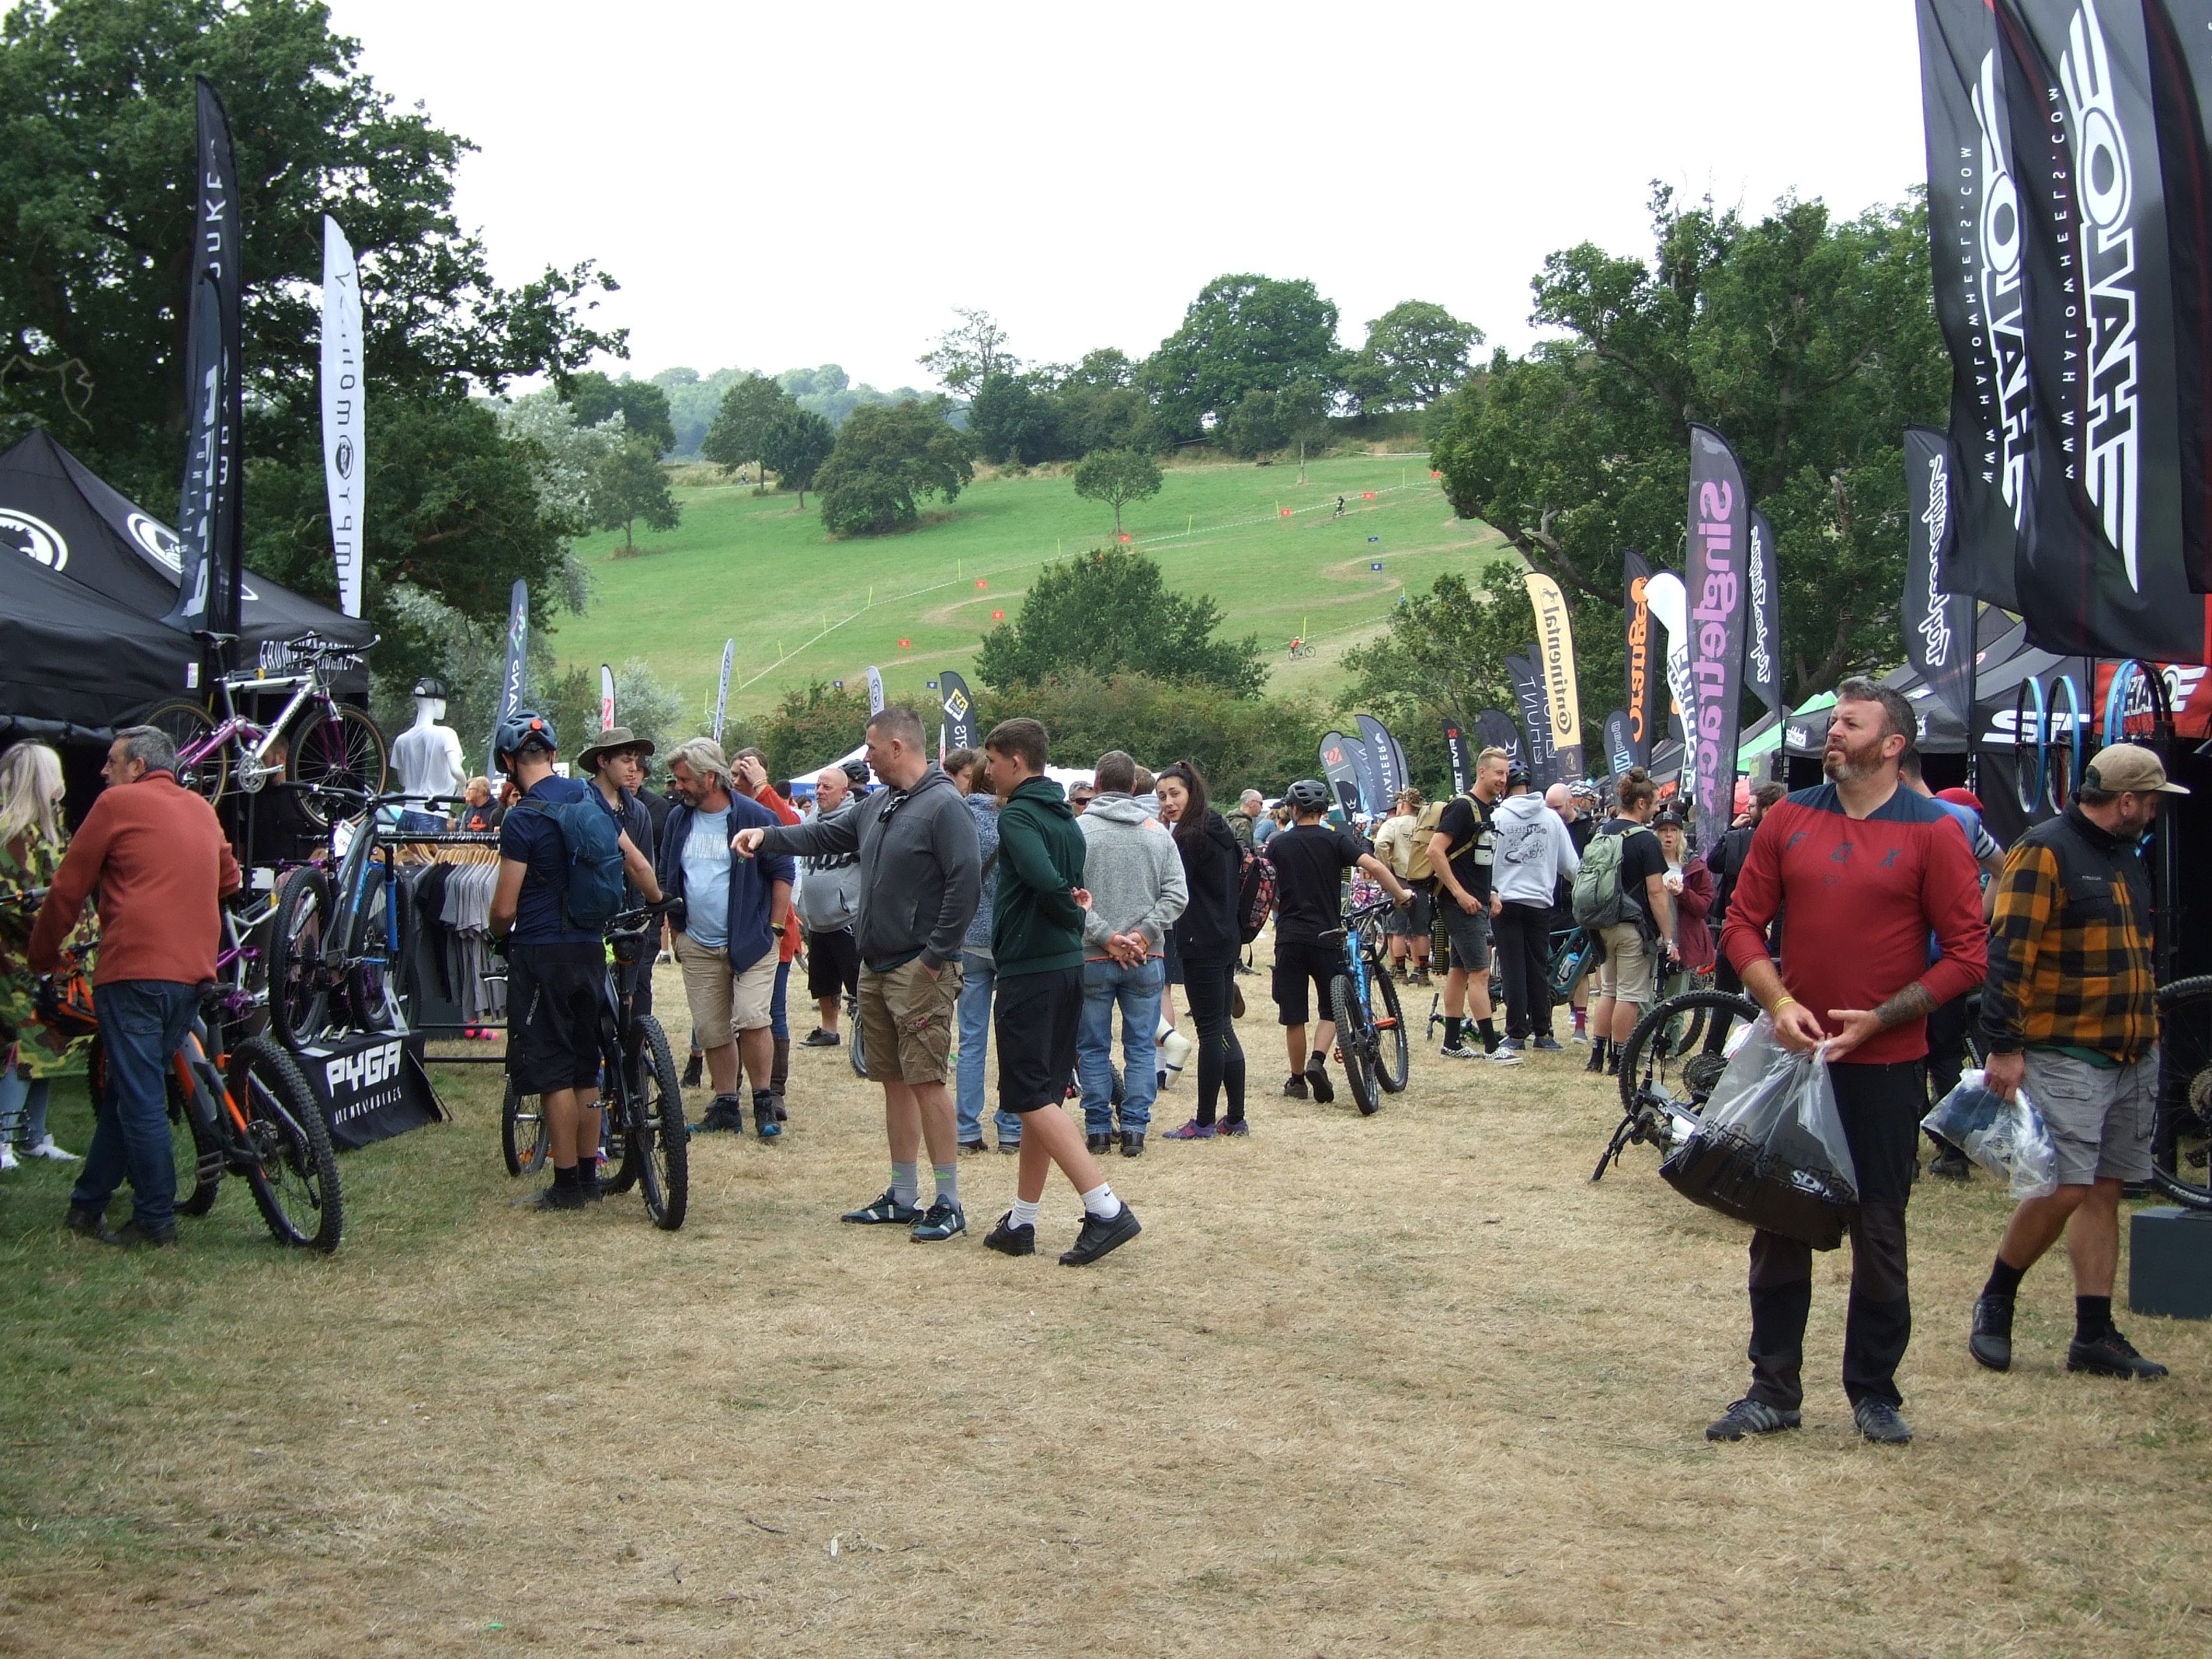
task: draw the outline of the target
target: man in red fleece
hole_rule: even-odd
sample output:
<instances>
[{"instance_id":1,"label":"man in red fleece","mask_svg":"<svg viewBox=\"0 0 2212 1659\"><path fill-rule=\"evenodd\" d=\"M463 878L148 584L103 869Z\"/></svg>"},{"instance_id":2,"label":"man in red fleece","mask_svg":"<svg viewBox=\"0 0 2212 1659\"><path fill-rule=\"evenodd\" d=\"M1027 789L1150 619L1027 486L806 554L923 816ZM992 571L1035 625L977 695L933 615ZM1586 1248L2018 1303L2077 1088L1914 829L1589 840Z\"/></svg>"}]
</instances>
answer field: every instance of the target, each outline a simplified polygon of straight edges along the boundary
<instances>
[{"instance_id":1,"label":"man in red fleece","mask_svg":"<svg viewBox=\"0 0 2212 1659\"><path fill-rule=\"evenodd\" d=\"M1823 1043L1857 1180L1862 1208L1850 1233L1853 1255L1842 1376L1860 1434L1879 1443L1910 1442L1894 1376L1911 1334L1905 1220L1925 1098L1926 1016L1982 979L1987 956L1977 868L1965 840L1939 805L1900 784L1900 763L1913 744L1915 716L1901 695L1859 678L1839 686L1823 757L1828 784L1793 794L1768 811L1758 827L1735 887L1720 947L1786 1046L1804 1051ZM1799 1425L1802 1347L1813 1286L1809 1247L1759 1230L1750 1245L1752 1388L1706 1433L1729 1441ZM1784 918L1780 963L1768 956L1765 934L1778 911ZM1927 945L1932 932L1941 951L1931 965Z\"/></svg>"},{"instance_id":2,"label":"man in red fleece","mask_svg":"<svg viewBox=\"0 0 2212 1659\"><path fill-rule=\"evenodd\" d=\"M221 933L220 900L240 887L240 872L210 805L176 783L174 747L161 729L140 726L118 732L102 773L107 783L67 851L34 925L27 957L35 971L52 974L61 969L60 950L95 886L102 930L93 989L108 1076L92 1141L71 1197L66 1224L75 1232L118 1244L174 1245L176 1178L166 1104L165 1076L198 1009L197 986L214 978ZM127 1173L133 1193L134 1219L111 1233L103 1221L107 1201Z\"/></svg>"}]
</instances>

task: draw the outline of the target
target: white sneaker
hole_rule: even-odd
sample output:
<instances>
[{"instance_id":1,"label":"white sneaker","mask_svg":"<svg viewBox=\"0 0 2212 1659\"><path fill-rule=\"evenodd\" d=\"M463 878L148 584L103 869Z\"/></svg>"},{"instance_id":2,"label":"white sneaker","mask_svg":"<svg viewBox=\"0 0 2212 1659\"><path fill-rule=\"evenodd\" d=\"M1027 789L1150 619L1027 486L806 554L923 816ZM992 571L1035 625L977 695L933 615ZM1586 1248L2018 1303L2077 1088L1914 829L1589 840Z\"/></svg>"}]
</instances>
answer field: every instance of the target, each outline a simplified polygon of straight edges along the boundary
<instances>
[{"instance_id":1,"label":"white sneaker","mask_svg":"<svg viewBox=\"0 0 2212 1659\"><path fill-rule=\"evenodd\" d=\"M37 1143L24 1149L23 1156L62 1163L74 1163L82 1161L79 1156L60 1148L50 1134L44 1137Z\"/></svg>"},{"instance_id":2,"label":"white sneaker","mask_svg":"<svg viewBox=\"0 0 2212 1659\"><path fill-rule=\"evenodd\" d=\"M1522 1057L1519 1051L1502 1046L1490 1052L1486 1057L1489 1062L1497 1066L1516 1066L1522 1063Z\"/></svg>"},{"instance_id":3,"label":"white sneaker","mask_svg":"<svg viewBox=\"0 0 2212 1659\"><path fill-rule=\"evenodd\" d=\"M1440 1050L1440 1057L1455 1060L1472 1060L1482 1058L1482 1053L1479 1047L1470 1047L1463 1042L1460 1045L1445 1047Z\"/></svg>"},{"instance_id":4,"label":"white sneaker","mask_svg":"<svg viewBox=\"0 0 2212 1659\"><path fill-rule=\"evenodd\" d=\"M13 1146L5 1141L0 1141L0 1173L19 1168L19 1160Z\"/></svg>"},{"instance_id":5,"label":"white sneaker","mask_svg":"<svg viewBox=\"0 0 2212 1659\"><path fill-rule=\"evenodd\" d=\"M1587 1046L1591 1040L1586 1030L1578 1028L1572 1032L1571 1040L1573 1043Z\"/></svg>"}]
</instances>

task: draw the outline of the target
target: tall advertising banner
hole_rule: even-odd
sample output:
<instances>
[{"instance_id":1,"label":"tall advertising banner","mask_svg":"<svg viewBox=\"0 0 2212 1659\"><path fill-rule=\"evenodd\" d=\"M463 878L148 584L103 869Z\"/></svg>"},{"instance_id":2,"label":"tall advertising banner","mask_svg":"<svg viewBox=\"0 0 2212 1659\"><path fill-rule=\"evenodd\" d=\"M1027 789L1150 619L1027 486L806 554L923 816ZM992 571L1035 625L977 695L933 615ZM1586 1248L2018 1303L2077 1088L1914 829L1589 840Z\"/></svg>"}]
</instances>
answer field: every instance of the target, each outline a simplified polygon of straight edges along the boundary
<instances>
[{"instance_id":1,"label":"tall advertising banner","mask_svg":"<svg viewBox=\"0 0 2212 1659\"><path fill-rule=\"evenodd\" d=\"M1319 756L1326 777L1335 793L1340 806L1347 823L1364 810L1363 781L1359 763L1360 745L1338 731L1327 732L1320 743Z\"/></svg>"},{"instance_id":2,"label":"tall advertising banner","mask_svg":"<svg viewBox=\"0 0 2212 1659\"><path fill-rule=\"evenodd\" d=\"M1543 678L1551 721L1552 781L1583 776L1584 766L1571 620L1562 592L1554 579L1530 571L1524 574L1524 584L1534 608L1538 634L1535 660Z\"/></svg>"},{"instance_id":3,"label":"tall advertising banner","mask_svg":"<svg viewBox=\"0 0 2212 1659\"><path fill-rule=\"evenodd\" d=\"M1474 779L1474 755L1465 732L1456 721L1447 720L1443 723L1443 733L1450 773L1451 788L1455 793L1465 793L1471 788Z\"/></svg>"},{"instance_id":4,"label":"tall advertising banner","mask_svg":"<svg viewBox=\"0 0 2212 1659\"><path fill-rule=\"evenodd\" d=\"M362 615L365 489L365 379L362 346L362 321L358 270L352 249L335 220L325 215L324 222L320 385L325 481L341 610L350 618Z\"/></svg>"},{"instance_id":5,"label":"tall advertising banner","mask_svg":"<svg viewBox=\"0 0 2212 1659\"><path fill-rule=\"evenodd\" d=\"M2021 222L1989 0L1917 0L1936 312L1954 370L1948 430L1963 464L1953 483L1955 562L1942 573L1950 587L2017 611L2015 565L2028 502L2032 435Z\"/></svg>"},{"instance_id":6,"label":"tall advertising banner","mask_svg":"<svg viewBox=\"0 0 2212 1659\"><path fill-rule=\"evenodd\" d=\"M726 639L721 660L718 686L713 713L710 736L718 745L721 741L724 729L727 696L734 656L734 639Z\"/></svg>"},{"instance_id":7,"label":"tall advertising banner","mask_svg":"<svg viewBox=\"0 0 2212 1659\"><path fill-rule=\"evenodd\" d=\"M1903 633L1909 661L1945 706L1972 726L1971 702L1975 649L1973 620L1977 602L1971 594L1943 592L1940 580L1953 532L1951 479L1956 471L1947 434L1925 427L1911 426L1904 434L1908 493L1908 563L1903 601Z\"/></svg>"},{"instance_id":8,"label":"tall advertising banner","mask_svg":"<svg viewBox=\"0 0 2212 1659\"><path fill-rule=\"evenodd\" d=\"M1630 715L1626 710L1617 709L1607 715L1603 728L1606 757L1611 775L1617 777L1626 775L1636 763Z\"/></svg>"},{"instance_id":9,"label":"tall advertising banner","mask_svg":"<svg viewBox=\"0 0 2212 1659\"><path fill-rule=\"evenodd\" d=\"M953 748L975 748L976 739L974 705L963 677L956 672L945 671L939 677L947 739Z\"/></svg>"},{"instance_id":10,"label":"tall advertising banner","mask_svg":"<svg viewBox=\"0 0 2212 1659\"><path fill-rule=\"evenodd\" d=\"M866 680L871 718L882 712L885 705L885 696L881 673L878 667L871 665L866 671Z\"/></svg>"},{"instance_id":11,"label":"tall advertising banner","mask_svg":"<svg viewBox=\"0 0 2212 1659\"><path fill-rule=\"evenodd\" d=\"M1390 811L1400 791L1405 787L1407 779L1399 744L1385 726L1376 718L1364 714L1355 716L1355 724L1370 759L1378 787L1376 799L1370 804L1370 811L1384 814Z\"/></svg>"},{"instance_id":12,"label":"tall advertising banner","mask_svg":"<svg viewBox=\"0 0 2212 1659\"><path fill-rule=\"evenodd\" d=\"M2003 94L2013 135L2027 296L2029 376L2035 412L2028 532L2016 569L2020 605L2032 643L2058 653L2203 661L2206 653L2204 604L2191 589L2183 558L2175 337L2157 137L2150 104L2148 50L2140 0L1995 0Z\"/></svg>"},{"instance_id":13,"label":"tall advertising banner","mask_svg":"<svg viewBox=\"0 0 2212 1659\"><path fill-rule=\"evenodd\" d=\"M1478 718L1477 727L1481 750L1501 749L1508 755L1510 767L1524 769L1528 764L1528 756L1518 726L1512 717L1499 710L1490 708L1481 711ZM1470 765L1469 778L1472 783L1475 768Z\"/></svg>"},{"instance_id":14,"label":"tall advertising banner","mask_svg":"<svg viewBox=\"0 0 2212 1659\"><path fill-rule=\"evenodd\" d=\"M1755 510L1751 514L1747 575L1749 586L1749 625L1745 669L1747 684L1771 714L1781 715L1788 712L1783 705L1781 682L1781 617L1778 556L1771 526L1763 513Z\"/></svg>"},{"instance_id":15,"label":"tall advertising banner","mask_svg":"<svg viewBox=\"0 0 2212 1659\"><path fill-rule=\"evenodd\" d=\"M526 688L529 593L526 581L518 578L512 586L504 665L495 712L490 761L486 774L495 780L500 775L496 748L498 726L523 709Z\"/></svg>"},{"instance_id":16,"label":"tall advertising banner","mask_svg":"<svg viewBox=\"0 0 2212 1659\"><path fill-rule=\"evenodd\" d=\"M2182 483L2183 554L2190 584L2197 592L2212 592L2212 139L2207 136L2204 112L2212 100L2212 28L2203 26L2200 7L2176 4L2174 0L2144 0L2143 9L2165 203L2177 354L2178 439Z\"/></svg>"},{"instance_id":17,"label":"tall advertising banner","mask_svg":"<svg viewBox=\"0 0 2212 1659\"><path fill-rule=\"evenodd\" d=\"M1728 827L1734 793L1750 597L1747 570L1749 508L1740 460L1725 438L1708 427L1691 425L1686 586L1692 702L1686 705L1686 723L1696 731L1696 845L1701 853L1711 849Z\"/></svg>"},{"instance_id":18,"label":"tall advertising banner","mask_svg":"<svg viewBox=\"0 0 2212 1659\"><path fill-rule=\"evenodd\" d=\"M1504 663L1515 695L1527 741L1525 766L1534 787L1540 792L1554 781L1552 744L1553 723L1545 687L1534 663L1535 650L1532 645L1528 655L1506 657Z\"/></svg>"},{"instance_id":19,"label":"tall advertising banner","mask_svg":"<svg viewBox=\"0 0 2212 1659\"><path fill-rule=\"evenodd\" d=\"M1653 573L1649 562L1632 548L1624 554L1625 609L1626 622L1626 708L1635 764L1647 763L1655 741L1659 705L1647 586Z\"/></svg>"},{"instance_id":20,"label":"tall advertising banner","mask_svg":"<svg viewBox=\"0 0 2212 1659\"><path fill-rule=\"evenodd\" d=\"M187 442L179 518L181 568L179 600L165 621L185 631L238 632L241 574L242 434L240 270L241 228L228 123L221 100L208 80L195 76L197 144L196 210L186 334Z\"/></svg>"},{"instance_id":21,"label":"tall advertising banner","mask_svg":"<svg viewBox=\"0 0 2212 1659\"><path fill-rule=\"evenodd\" d=\"M1683 778L1686 787L1692 788L1698 742L1690 714L1694 702L1691 687L1686 623L1686 596L1682 580L1672 572L1656 572L1645 586L1651 614L1666 634L1664 660L1666 681L1676 714L1675 724L1680 729L1683 747Z\"/></svg>"},{"instance_id":22,"label":"tall advertising banner","mask_svg":"<svg viewBox=\"0 0 2212 1659\"><path fill-rule=\"evenodd\" d=\"M601 690L599 717L600 722L599 730L604 732L612 730L616 723L616 687L614 672L609 665L602 663L600 677Z\"/></svg>"}]
</instances>

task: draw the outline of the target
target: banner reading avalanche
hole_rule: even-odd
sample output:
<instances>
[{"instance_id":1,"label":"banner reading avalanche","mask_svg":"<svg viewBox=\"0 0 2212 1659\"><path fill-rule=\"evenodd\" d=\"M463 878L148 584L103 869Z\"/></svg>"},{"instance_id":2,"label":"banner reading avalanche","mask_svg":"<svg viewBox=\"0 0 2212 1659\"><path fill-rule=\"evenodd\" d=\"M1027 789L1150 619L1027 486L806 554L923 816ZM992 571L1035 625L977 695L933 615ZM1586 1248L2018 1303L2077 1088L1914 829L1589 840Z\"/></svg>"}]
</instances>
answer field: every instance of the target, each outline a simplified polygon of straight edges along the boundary
<instances>
[{"instance_id":1,"label":"banner reading avalanche","mask_svg":"<svg viewBox=\"0 0 2212 1659\"><path fill-rule=\"evenodd\" d=\"M1903 602L1904 635L1910 663L1941 701L1966 724L1972 725L1971 700L1974 660L1973 618L1977 602L1971 594L1946 594L1939 580L1952 532L1952 452L1947 435L1927 427L1910 426L1904 435L1908 490L1908 562Z\"/></svg>"},{"instance_id":2,"label":"banner reading avalanche","mask_svg":"<svg viewBox=\"0 0 2212 1659\"><path fill-rule=\"evenodd\" d=\"M1778 565L1772 528L1762 511L1751 513L1747 578L1749 584L1749 627L1745 667L1747 683L1772 714L1785 714L1782 699L1780 653L1782 642Z\"/></svg>"},{"instance_id":3,"label":"banner reading avalanche","mask_svg":"<svg viewBox=\"0 0 2212 1659\"><path fill-rule=\"evenodd\" d=\"M1632 548L1624 554L1626 630L1626 709L1635 765L1647 764L1653 744L1659 705L1653 668L1651 617L1646 586L1653 573L1648 562Z\"/></svg>"},{"instance_id":4,"label":"banner reading avalanche","mask_svg":"<svg viewBox=\"0 0 2212 1659\"><path fill-rule=\"evenodd\" d=\"M2212 139L2208 139L2203 112L2212 101L2212 29L2203 26L2200 6L2175 6L2171 0L2144 0L2143 9L2165 201L2177 351L2178 439L2182 480L2183 550L2191 587L2212 592Z\"/></svg>"},{"instance_id":5,"label":"banner reading avalanche","mask_svg":"<svg viewBox=\"0 0 2212 1659\"><path fill-rule=\"evenodd\" d=\"M1456 721L1447 720L1443 723L1443 733L1450 773L1451 788L1455 793L1464 793L1471 788L1474 778L1474 757L1465 733Z\"/></svg>"},{"instance_id":6,"label":"banner reading avalanche","mask_svg":"<svg viewBox=\"0 0 2212 1659\"><path fill-rule=\"evenodd\" d=\"M1499 710L1491 708L1483 710L1478 717L1477 728L1482 749L1500 749L1507 754L1510 769L1526 769L1528 763L1528 756L1519 729L1512 717ZM1475 769L1470 765L1469 772L1470 784Z\"/></svg>"},{"instance_id":7,"label":"banner reading avalanche","mask_svg":"<svg viewBox=\"0 0 2212 1659\"><path fill-rule=\"evenodd\" d=\"M2016 611L2015 563L2027 507L2032 444L2021 210L2015 190L1989 0L1917 0L1934 290L1937 316L1953 367L1949 433L1963 464L1953 483L1954 562L1942 572L1947 590L1969 593Z\"/></svg>"},{"instance_id":8,"label":"banner reading avalanche","mask_svg":"<svg viewBox=\"0 0 2212 1659\"><path fill-rule=\"evenodd\" d=\"M1532 644L1527 655L1506 657L1504 665L1519 707L1521 721L1527 740L1525 767L1534 787L1540 792L1554 781L1552 737L1553 726L1544 684L1534 665L1536 649Z\"/></svg>"},{"instance_id":9,"label":"banner reading avalanche","mask_svg":"<svg viewBox=\"0 0 2212 1659\"><path fill-rule=\"evenodd\" d=\"M2015 567L2020 605L2032 643L2057 653L2199 661L2206 655L2204 601L2192 593L2183 562L2173 317L2156 133L2149 99L2148 55L2140 0L1995 0L2003 90L2022 216L2034 445L2023 554Z\"/></svg>"},{"instance_id":10,"label":"banner reading avalanche","mask_svg":"<svg viewBox=\"0 0 2212 1659\"><path fill-rule=\"evenodd\" d=\"M1355 716L1355 723L1371 763L1377 787L1376 797L1369 804L1370 811L1387 815L1393 808L1397 796L1407 782L1401 750L1386 726L1374 717L1364 714Z\"/></svg>"},{"instance_id":11,"label":"banner reading avalanche","mask_svg":"<svg viewBox=\"0 0 2212 1659\"><path fill-rule=\"evenodd\" d=\"M504 665L495 717L491 757L486 774L494 780L500 776L496 749L498 727L523 708L526 686L529 596L526 582L518 578L512 586Z\"/></svg>"},{"instance_id":12,"label":"banner reading avalanche","mask_svg":"<svg viewBox=\"0 0 2212 1659\"><path fill-rule=\"evenodd\" d=\"M326 215L324 221L320 383L326 490L341 609L349 617L362 615L365 479L365 385L362 347L362 312L358 271L353 252L337 222Z\"/></svg>"},{"instance_id":13,"label":"banner reading avalanche","mask_svg":"<svg viewBox=\"0 0 2212 1659\"><path fill-rule=\"evenodd\" d=\"M1607 715L1603 728L1605 749L1610 774L1615 777L1622 776L1636 763L1630 716L1626 710L1617 709Z\"/></svg>"},{"instance_id":14,"label":"banner reading avalanche","mask_svg":"<svg viewBox=\"0 0 2212 1659\"><path fill-rule=\"evenodd\" d=\"M1534 612L1539 636L1534 662L1542 673L1551 723L1552 781L1583 776L1584 766L1571 622L1563 593L1553 579L1537 573L1524 573L1524 583Z\"/></svg>"},{"instance_id":15,"label":"banner reading avalanche","mask_svg":"<svg viewBox=\"0 0 2212 1659\"><path fill-rule=\"evenodd\" d=\"M726 702L734 654L734 639L726 639L720 665L720 675L711 726L711 735L716 744L720 743L724 729Z\"/></svg>"},{"instance_id":16,"label":"banner reading avalanche","mask_svg":"<svg viewBox=\"0 0 2212 1659\"><path fill-rule=\"evenodd\" d=\"M976 739L973 701L962 675L950 671L939 674L948 744L954 748L975 748Z\"/></svg>"},{"instance_id":17,"label":"banner reading avalanche","mask_svg":"<svg viewBox=\"0 0 2212 1659\"><path fill-rule=\"evenodd\" d=\"M1700 853L1711 849L1728 827L1735 784L1749 593L1747 575L1748 504L1740 462L1728 441L1709 427L1691 425L1686 591L1691 702L1685 708L1686 723L1695 732L1696 844Z\"/></svg>"},{"instance_id":18,"label":"banner reading avalanche","mask_svg":"<svg viewBox=\"0 0 2212 1659\"><path fill-rule=\"evenodd\" d=\"M198 167L186 341L187 443L178 525L181 564L179 599L165 621L185 631L238 632L241 562L240 507L242 477L241 319L240 296L241 231L229 128L222 101L208 80L195 76Z\"/></svg>"}]
</instances>

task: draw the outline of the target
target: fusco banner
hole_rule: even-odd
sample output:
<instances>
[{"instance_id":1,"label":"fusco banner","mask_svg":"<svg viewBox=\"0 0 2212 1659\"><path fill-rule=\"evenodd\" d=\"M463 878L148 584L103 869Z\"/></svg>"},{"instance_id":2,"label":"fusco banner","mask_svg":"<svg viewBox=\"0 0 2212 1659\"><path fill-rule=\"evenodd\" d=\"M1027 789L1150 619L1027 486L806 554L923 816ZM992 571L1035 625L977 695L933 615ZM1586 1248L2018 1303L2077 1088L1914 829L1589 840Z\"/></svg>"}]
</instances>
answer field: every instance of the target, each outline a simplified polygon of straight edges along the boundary
<instances>
[{"instance_id":1,"label":"fusco banner","mask_svg":"<svg viewBox=\"0 0 2212 1659\"><path fill-rule=\"evenodd\" d=\"M1740 462L1728 441L1708 427L1691 425L1686 589L1692 702L1686 706L1686 721L1695 732L1696 844L1700 852L1711 849L1728 826L1735 786L1749 593L1747 571L1748 503Z\"/></svg>"},{"instance_id":2,"label":"fusco banner","mask_svg":"<svg viewBox=\"0 0 2212 1659\"><path fill-rule=\"evenodd\" d=\"M1538 636L1534 659L1545 684L1550 723L1549 744L1553 757L1551 781L1582 775L1584 769L1571 619L1563 594L1555 580L1535 572L1524 573L1524 584L1534 611Z\"/></svg>"}]
</instances>

